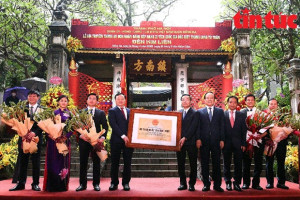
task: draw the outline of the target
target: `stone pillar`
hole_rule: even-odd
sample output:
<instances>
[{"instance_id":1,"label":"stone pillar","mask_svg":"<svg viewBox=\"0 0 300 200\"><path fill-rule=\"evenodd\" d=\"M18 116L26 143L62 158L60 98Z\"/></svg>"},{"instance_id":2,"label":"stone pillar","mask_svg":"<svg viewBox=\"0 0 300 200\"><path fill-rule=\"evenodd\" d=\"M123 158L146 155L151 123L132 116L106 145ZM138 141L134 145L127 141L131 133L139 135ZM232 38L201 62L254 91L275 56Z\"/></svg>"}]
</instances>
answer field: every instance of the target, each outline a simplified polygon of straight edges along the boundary
<instances>
[{"instance_id":1,"label":"stone pillar","mask_svg":"<svg viewBox=\"0 0 300 200\"><path fill-rule=\"evenodd\" d=\"M289 81L289 88L291 95L291 106L292 112L293 114L298 113L298 108L300 101L300 59L296 58L293 59L289 61L289 65L290 65L286 72L287 77L288 75Z\"/></svg>"},{"instance_id":2,"label":"stone pillar","mask_svg":"<svg viewBox=\"0 0 300 200\"><path fill-rule=\"evenodd\" d=\"M187 63L177 63L175 64L176 70L176 105L175 109L177 110L181 109L181 98L182 94L186 94L188 93L187 82L187 69L189 66L189 64ZM174 91L175 90L171 91L174 92Z\"/></svg>"},{"instance_id":3,"label":"stone pillar","mask_svg":"<svg viewBox=\"0 0 300 200\"><path fill-rule=\"evenodd\" d=\"M54 12L54 21L52 21L49 27L51 33L49 41L49 48L47 54L48 59L47 66L47 89L49 86L49 81L51 77L56 76L60 77L63 79L63 83L65 87L68 87L68 67L69 65L67 61L67 53L66 44L67 38L70 34L70 32L69 28L66 23L67 16L65 15L64 11L61 11L57 10L55 11Z\"/></svg>"},{"instance_id":4,"label":"stone pillar","mask_svg":"<svg viewBox=\"0 0 300 200\"><path fill-rule=\"evenodd\" d=\"M233 59L232 67L233 71L233 79L241 79L245 81L245 82L244 86L252 90L253 90L253 72L251 64L251 60L250 41L250 29L235 29L233 32L234 37L236 42L237 51L234 56Z\"/></svg>"},{"instance_id":5,"label":"stone pillar","mask_svg":"<svg viewBox=\"0 0 300 200\"><path fill-rule=\"evenodd\" d=\"M121 88L120 85L121 81L122 65L124 64L120 63L117 63L113 62L112 67L114 68L113 81L113 86L112 103L112 107L115 107L116 105L114 97L116 94L121 92Z\"/></svg>"}]
</instances>

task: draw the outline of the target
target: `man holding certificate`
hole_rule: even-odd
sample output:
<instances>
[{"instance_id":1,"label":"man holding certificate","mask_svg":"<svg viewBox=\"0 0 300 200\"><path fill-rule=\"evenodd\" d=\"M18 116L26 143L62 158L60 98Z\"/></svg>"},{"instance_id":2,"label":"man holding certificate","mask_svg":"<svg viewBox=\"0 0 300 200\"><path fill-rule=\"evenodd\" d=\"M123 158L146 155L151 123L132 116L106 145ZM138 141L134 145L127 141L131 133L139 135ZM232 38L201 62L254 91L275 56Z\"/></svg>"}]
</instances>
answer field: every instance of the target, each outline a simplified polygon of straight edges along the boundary
<instances>
[{"instance_id":1,"label":"man holding certificate","mask_svg":"<svg viewBox=\"0 0 300 200\"><path fill-rule=\"evenodd\" d=\"M126 145L128 144L129 140L127 136L128 129L129 115L130 110L125 107L126 98L124 94L119 93L115 95L116 107L110 109L109 112L108 117L112 130L111 138L110 142L111 146L111 185L109 188L110 192L118 189L119 180L118 178L119 164L121 151L123 151L123 156L124 164L122 184L125 191L130 191L129 183L131 178L131 163L133 151L133 148L128 148Z\"/></svg>"}]
</instances>

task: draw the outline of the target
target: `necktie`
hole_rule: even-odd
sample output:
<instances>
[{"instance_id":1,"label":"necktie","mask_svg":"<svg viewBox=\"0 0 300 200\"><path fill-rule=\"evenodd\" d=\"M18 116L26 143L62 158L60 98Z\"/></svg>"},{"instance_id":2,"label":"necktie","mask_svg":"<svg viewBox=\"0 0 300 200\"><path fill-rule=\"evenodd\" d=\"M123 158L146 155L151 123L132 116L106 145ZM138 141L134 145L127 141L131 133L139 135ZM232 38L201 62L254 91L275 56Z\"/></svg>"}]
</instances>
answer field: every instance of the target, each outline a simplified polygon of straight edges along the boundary
<instances>
[{"instance_id":1,"label":"necktie","mask_svg":"<svg viewBox=\"0 0 300 200\"><path fill-rule=\"evenodd\" d=\"M33 106L30 106L30 120L34 121L33 120Z\"/></svg>"},{"instance_id":2,"label":"necktie","mask_svg":"<svg viewBox=\"0 0 300 200\"><path fill-rule=\"evenodd\" d=\"M127 119L124 111L124 108L121 108L122 113L125 119Z\"/></svg>"},{"instance_id":3,"label":"necktie","mask_svg":"<svg viewBox=\"0 0 300 200\"><path fill-rule=\"evenodd\" d=\"M212 121L212 108L209 108L209 120Z\"/></svg>"},{"instance_id":4,"label":"necktie","mask_svg":"<svg viewBox=\"0 0 300 200\"><path fill-rule=\"evenodd\" d=\"M234 117L233 116L234 112L232 111L231 110L231 114L230 121L232 129L234 125Z\"/></svg>"},{"instance_id":5,"label":"necktie","mask_svg":"<svg viewBox=\"0 0 300 200\"><path fill-rule=\"evenodd\" d=\"M248 109L248 111L252 112L252 109Z\"/></svg>"},{"instance_id":6,"label":"necktie","mask_svg":"<svg viewBox=\"0 0 300 200\"><path fill-rule=\"evenodd\" d=\"M184 109L183 115L183 119L184 119L186 115L186 111Z\"/></svg>"},{"instance_id":7,"label":"necktie","mask_svg":"<svg viewBox=\"0 0 300 200\"><path fill-rule=\"evenodd\" d=\"M89 112L93 117L93 109L90 109Z\"/></svg>"}]
</instances>

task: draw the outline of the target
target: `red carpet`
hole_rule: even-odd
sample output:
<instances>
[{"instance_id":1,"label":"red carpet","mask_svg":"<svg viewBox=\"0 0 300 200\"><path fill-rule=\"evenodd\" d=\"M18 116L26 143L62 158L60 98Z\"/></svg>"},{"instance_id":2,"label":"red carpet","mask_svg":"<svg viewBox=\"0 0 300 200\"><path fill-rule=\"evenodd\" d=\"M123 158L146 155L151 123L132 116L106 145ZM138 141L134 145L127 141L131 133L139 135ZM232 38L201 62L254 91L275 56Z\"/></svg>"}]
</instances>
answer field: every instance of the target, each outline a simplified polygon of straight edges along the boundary
<instances>
[{"instance_id":1,"label":"red carpet","mask_svg":"<svg viewBox=\"0 0 300 200\"><path fill-rule=\"evenodd\" d=\"M12 199L21 200L31 199L46 200L62 199L66 200L71 199L81 200L86 199L119 199L123 200L154 199L184 199L188 200L193 199L253 199L257 200L260 199L270 199L274 200L278 199L300 199L300 190L298 184L288 182L285 184L291 188L289 190L275 189L259 191L251 189L246 190L242 192L230 191L226 191L223 193L216 192L212 190L208 192L202 192L203 183L198 180L195 187L197 191L191 192L186 190L184 191L177 191L177 187L179 186L179 178L133 178L130 184L131 190L128 192L123 191L120 184L118 191L107 191L110 184L110 179L106 178L101 179L100 188L101 186L101 191L97 192L93 190L92 183L90 180L88 183L88 188L86 191L78 192L75 191L79 184L78 178L71 178L70 183L70 190L66 192L58 192L54 193L44 192L36 192L31 190L31 178L29 178L26 185L26 189L22 191L9 192L8 189L14 186L11 182L11 180L0 181L0 200L14 200ZM261 185L264 189L266 185L265 178L261 178ZM225 189L225 185L223 181L222 189ZM41 177L40 181L42 184L43 180ZM41 183L39 187L43 187Z\"/></svg>"}]
</instances>

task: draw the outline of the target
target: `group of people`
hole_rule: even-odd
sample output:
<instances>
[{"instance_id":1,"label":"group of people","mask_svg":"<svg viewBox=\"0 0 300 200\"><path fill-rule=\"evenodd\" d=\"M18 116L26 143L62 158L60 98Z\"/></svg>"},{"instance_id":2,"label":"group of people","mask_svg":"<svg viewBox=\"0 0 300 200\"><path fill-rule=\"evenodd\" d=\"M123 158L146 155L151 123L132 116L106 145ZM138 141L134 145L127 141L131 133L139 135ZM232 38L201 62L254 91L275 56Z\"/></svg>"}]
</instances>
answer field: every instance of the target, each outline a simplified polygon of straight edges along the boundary
<instances>
[{"instance_id":1,"label":"group of people","mask_svg":"<svg viewBox=\"0 0 300 200\"><path fill-rule=\"evenodd\" d=\"M184 93L181 98L182 108L182 123L181 138L179 142L181 150L177 152L178 168L181 183L177 190L185 190L194 191L196 182L198 149L200 149L203 185L202 191L209 191L211 183L209 175L209 161L211 156L212 164L212 179L214 183L213 189L220 192L224 191L221 187L221 152L223 152L224 170L224 177L227 190L232 190L232 178L230 170L232 154L234 162L233 190L239 191L250 188L250 173L251 157L246 151L246 117L255 112L255 96L250 94L245 97L247 108L237 112L238 98L234 96L228 98L229 110L225 111L214 106L216 98L212 92L207 92L204 97L206 107L196 111L191 106L192 97ZM119 181L119 167L120 157L122 152L124 163L122 181L123 190L130 191L131 169L131 162L134 149L127 147L129 140L127 136L130 109L125 107L126 96L120 92L114 96L117 105L109 110L108 118L112 131L110 142L111 146L111 184L108 191L118 190ZM70 139L72 132L68 132L55 140L47 135L47 143L43 190L48 191L67 191L70 177ZM20 163L17 184L9 191L24 190L27 176L27 168L30 155L32 160L32 190L40 191L39 183L40 171L40 156L42 141L42 131L35 121L30 131L40 138L38 144L38 151L33 154L25 154L22 150L22 139L20 136L18 145L19 149L18 159ZM100 160L92 146L85 137L79 136L80 171L79 186L76 191L87 190L87 168L89 154L93 161L93 187L95 191L100 191ZM94 92L87 95L87 106L86 110L92 114L97 132L105 128L106 132L98 139L103 142L106 137L108 126L104 111L96 108L98 97ZM289 189L285 184L285 176L284 163L286 151L286 141L280 142L276 151L278 171L278 188ZM254 159L255 163L254 176L252 182L252 189L263 190L260 186L260 176L262 169L263 149L264 141L259 147L254 149ZM38 103L40 96L39 92L33 90L28 93L28 105L26 109L27 114L33 121L36 111L41 107ZM72 116L67 108L69 101L68 96L60 95L57 100L59 107L53 114L61 116L63 123ZM267 189L274 188L273 156L267 158ZM59 153L55 145L59 140L65 140L69 149L69 153L65 156ZM189 183L187 188L185 169L186 152L188 154L190 165ZM278 106L277 100L271 99L267 112L274 112ZM243 184L241 189L240 184L243 177Z\"/></svg>"},{"instance_id":2,"label":"group of people","mask_svg":"<svg viewBox=\"0 0 300 200\"><path fill-rule=\"evenodd\" d=\"M200 155L202 171L202 178L204 186L201 191L209 191L211 183L209 172L209 160L212 159L212 170L213 190L220 192L225 192L221 185L222 181L221 170L221 153L223 153L224 178L226 185L226 190L231 191L231 190L242 191L250 188L250 169L252 157L247 150L246 136L247 132L246 118L256 112L255 101L255 96L249 93L245 98L245 102L247 107L237 112L238 98L235 96L230 96L227 101L229 109L225 113L222 109L215 107L215 95L211 92L204 94L205 107L196 111L191 106L192 97L187 94L183 94L181 98L182 110L182 133L180 142L181 150L177 153L178 167L178 171L180 178L180 185L177 190L187 190L187 185L185 171L185 164L186 152L188 155L190 164L189 191L194 191L196 182L198 149L200 149ZM267 182L266 189L270 189L274 188L274 175L273 168L275 154L277 158L277 178L278 176L277 188L285 189L289 189L285 184L285 162L287 138L279 143L277 148L273 156L266 156L266 176ZM264 190L260 185L260 177L262 170L263 155L265 142L268 137L269 132L267 131L259 136L262 141L258 147L254 147L254 172L251 187L256 190ZM276 99L270 99L268 108L263 112L273 114L278 108L278 103ZM231 167L232 155L234 164L233 183L232 180ZM243 179L243 185L241 185Z\"/></svg>"},{"instance_id":3,"label":"group of people","mask_svg":"<svg viewBox=\"0 0 300 200\"><path fill-rule=\"evenodd\" d=\"M123 151L124 163L124 174L122 184L126 191L130 190L129 183L131 177L130 173L131 160L133 152L133 148L127 148L125 144L129 142L127 134L129 115L129 109L125 107L125 95L121 94L117 94L115 98L117 106L109 110L109 121L112 128L112 133L110 142L111 146L112 165L111 172L112 181L109 190L116 190L118 187L118 177L119 163L121 151ZM46 137L47 144L46 151L43 190L51 192L67 191L68 189L70 174L70 160L71 156L70 139L72 132L67 132L60 137L55 139L48 135ZM32 177L33 181L31 185L33 191L40 191L39 183L40 173L40 158L42 141L42 129L38 127L37 122L33 119L38 110L44 109L38 103L40 96L39 91L31 90L27 95L28 104L25 109L27 114L34 123L29 133L39 137L38 148L38 152L31 154L24 154L22 148L22 137L19 138L18 145L19 154L18 155L19 164L17 176L17 183L10 191L24 190L27 177L27 169L30 156L32 161ZM100 191L100 160L93 147L84 136L80 135L78 141L79 145L80 165L80 171L79 186L76 191L86 190L87 186L87 168L89 155L91 155L93 162L93 186L95 191ZM101 132L102 128L106 130L99 139L100 142L105 140L106 135L108 128L105 112L96 108L98 97L94 92L87 95L87 108L83 109L92 114L97 132ZM62 123L66 121L71 117L70 111L67 109L69 101L67 95L60 95L57 100L59 108L53 112L56 115L60 115ZM65 155L59 153L56 147L56 142L65 141L68 147L69 153Z\"/></svg>"}]
</instances>

